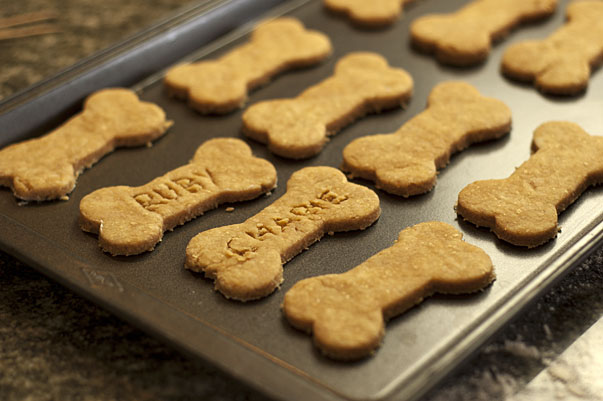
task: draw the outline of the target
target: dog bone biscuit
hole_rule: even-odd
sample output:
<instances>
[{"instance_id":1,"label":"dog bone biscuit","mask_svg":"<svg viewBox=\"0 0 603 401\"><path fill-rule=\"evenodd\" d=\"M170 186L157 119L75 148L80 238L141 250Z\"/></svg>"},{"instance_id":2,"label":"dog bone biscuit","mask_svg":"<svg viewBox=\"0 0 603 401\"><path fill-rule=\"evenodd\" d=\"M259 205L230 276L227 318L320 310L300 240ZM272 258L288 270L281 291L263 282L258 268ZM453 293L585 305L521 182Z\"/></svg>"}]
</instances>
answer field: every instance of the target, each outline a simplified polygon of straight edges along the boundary
<instances>
[{"instance_id":1,"label":"dog bone biscuit","mask_svg":"<svg viewBox=\"0 0 603 401\"><path fill-rule=\"evenodd\" d=\"M166 121L164 110L153 104L140 101L135 93L126 89L107 89L96 92L87 98L82 111L45 136L28 140L8 146L0 151L0 186L10 186L15 196L22 199L39 201L63 198L74 189L77 178L83 169L91 166L106 154L121 146L137 146L146 144L159 137L172 125L172 121Z\"/></svg>"},{"instance_id":2,"label":"dog bone biscuit","mask_svg":"<svg viewBox=\"0 0 603 401\"><path fill-rule=\"evenodd\" d=\"M252 34L250 42L238 47L216 60L204 61L176 66L167 72L164 83L169 93L178 98L188 99L190 106L201 113L225 114L243 106L247 99L247 91L266 83L274 76L287 70L314 65L331 55L332 48L329 38L316 31L306 30L298 20L291 18L279 18L259 25Z\"/></svg>"},{"instance_id":3,"label":"dog bone biscuit","mask_svg":"<svg viewBox=\"0 0 603 401\"><path fill-rule=\"evenodd\" d=\"M326 233L364 229L376 221L380 214L379 198L374 192L365 187L347 182L342 172L330 167L307 167L294 173L288 181L286 194L259 213L243 223L216 228L201 233L194 237L187 246L185 267L191 270L204 272L205 276L215 280L215 288L228 298L245 301L266 297L282 283L283 264L318 240Z\"/></svg>"},{"instance_id":4,"label":"dog bone biscuit","mask_svg":"<svg viewBox=\"0 0 603 401\"><path fill-rule=\"evenodd\" d=\"M378 188L394 194L406 197L421 194L429 191L435 186L437 170L448 164L451 154L459 151L474 143L497 138L509 132L511 125L511 112L504 103L496 99L483 97L473 86L462 82L446 82L436 85L429 95L427 109L413 118L392 134L381 134L362 137L353 141L344 148L342 169L353 176L375 181Z\"/></svg>"},{"instance_id":5,"label":"dog bone biscuit","mask_svg":"<svg viewBox=\"0 0 603 401\"><path fill-rule=\"evenodd\" d=\"M482 62L487 58L490 50L491 42L503 37L514 27L522 22L546 17L554 13L558 0L475 0L454 13L426 15L415 20L411 25L410 31L413 44L419 49L429 53L435 53L436 58L442 63L460 66L468 66Z\"/></svg>"},{"instance_id":6,"label":"dog bone biscuit","mask_svg":"<svg viewBox=\"0 0 603 401\"><path fill-rule=\"evenodd\" d=\"M80 226L85 231L99 234L99 244L103 250L114 255L132 255L153 250L155 246L162 238L164 232L184 223L223 203L240 201L252 199L273 189L276 184L276 171L272 164L265 160L253 157L249 146L239 139L229 138L216 138L206 142L199 147L190 163L173 170L140 187L118 186L102 188L85 196L80 203Z\"/></svg>"},{"instance_id":7,"label":"dog bone biscuit","mask_svg":"<svg viewBox=\"0 0 603 401\"><path fill-rule=\"evenodd\" d=\"M478 226L489 227L499 238L515 245L533 247L540 245L555 237L558 231L557 216L579 197L589 186L603 183L603 136L590 136L577 125L569 122L547 122L535 129L532 147L535 153L506 179L477 181L465 187L459 194L456 209L459 215Z\"/></svg>"},{"instance_id":8,"label":"dog bone biscuit","mask_svg":"<svg viewBox=\"0 0 603 401\"><path fill-rule=\"evenodd\" d=\"M366 27L382 27L394 23L399 17L402 11L403 5L414 0L374 0L370 1L362 0L324 0L324 4L329 10L347 15L355 24Z\"/></svg>"},{"instance_id":9,"label":"dog bone biscuit","mask_svg":"<svg viewBox=\"0 0 603 401\"><path fill-rule=\"evenodd\" d=\"M563 95L571 95L576 94L586 89L592 68L600 64L603 59L603 1L581 1L570 4L567 9L568 22L545 40L532 40L518 43L507 48L503 56L502 71L509 77L523 81L533 81L538 88L544 92Z\"/></svg>"},{"instance_id":10,"label":"dog bone biscuit","mask_svg":"<svg viewBox=\"0 0 603 401\"><path fill-rule=\"evenodd\" d=\"M314 86L307 89L294 99L281 99L260 102L249 107L243 114L243 130L246 135L262 143L267 143L270 150L280 156L297 159L310 157L320 152L327 140L327 135L332 135L345 126L368 113L401 106L411 97L413 86L413 80L407 72L401 69L389 67L386 60L380 55L362 52L349 54L337 62L335 69L335 75Z\"/></svg>"},{"instance_id":11,"label":"dog bone biscuit","mask_svg":"<svg viewBox=\"0 0 603 401\"><path fill-rule=\"evenodd\" d=\"M314 334L314 343L323 353L334 359L351 360L368 356L378 347L384 334L384 321L397 316L434 293L458 294L478 291L493 281L495 277L491 260L484 251L461 240L463 235L447 223L436 222L426 222L405 229L400 232L397 242L391 247L381 251L353 269L341 274L330 274L313 277L299 281L285 295L282 309L291 326Z\"/></svg>"}]
</instances>

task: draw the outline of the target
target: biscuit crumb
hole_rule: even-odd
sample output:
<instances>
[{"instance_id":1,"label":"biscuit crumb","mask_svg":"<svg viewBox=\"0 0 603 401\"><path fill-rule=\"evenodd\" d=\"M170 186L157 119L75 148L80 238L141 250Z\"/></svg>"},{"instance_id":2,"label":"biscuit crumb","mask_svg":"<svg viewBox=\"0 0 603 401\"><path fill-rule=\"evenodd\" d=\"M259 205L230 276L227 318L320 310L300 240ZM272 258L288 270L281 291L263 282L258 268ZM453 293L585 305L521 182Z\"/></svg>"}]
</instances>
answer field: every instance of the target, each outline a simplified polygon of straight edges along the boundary
<instances>
[{"instance_id":1,"label":"biscuit crumb","mask_svg":"<svg viewBox=\"0 0 603 401\"><path fill-rule=\"evenodd\" d=\"M226 210L224 211L228 212L232 212L236 209L233 207L228 207L224 209Z\"/></svg>"}]
</instances>

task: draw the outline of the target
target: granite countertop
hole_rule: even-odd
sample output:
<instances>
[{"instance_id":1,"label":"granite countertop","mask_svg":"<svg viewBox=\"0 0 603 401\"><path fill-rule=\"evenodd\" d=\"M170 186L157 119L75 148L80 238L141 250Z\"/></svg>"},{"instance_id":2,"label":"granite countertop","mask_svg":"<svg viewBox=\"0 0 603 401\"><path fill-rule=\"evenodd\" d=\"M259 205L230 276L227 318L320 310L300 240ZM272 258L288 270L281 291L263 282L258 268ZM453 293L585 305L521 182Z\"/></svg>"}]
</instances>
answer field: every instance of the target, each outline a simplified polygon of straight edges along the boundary
<instances>
[{"instance_id":1,"label":"granite countertop","mask_svg":"<svg viewBox=\"0 0 603 401\"><path fill-rule=\"evenodd\" d=\"M218 370L210 364L187 358L168 346L42 275L5 253L0 252L0 394L0 400L11 400L266 400L266 397ZM480 350L473 358L428 395L423 400L562 399L600 400L603 388L600 376L584 372L602 371L603 337L603 248L600 248ZM106 0L102 2L87 0L0 0L1 17L44 9L57 10L56 22L62 32L37 37L0 41L0 100L145 27L191 0Z\"/></svg>"},{"instance_id":2,"label":"granite countertop","mask_svg":"<svg viewBox=\"0 0 603 401\"><path fill-rule=\"evenodd\" d=\"M33 12L44 11L56 12L57 17L52 23L57 25L60 31L56 33L12 40L0 41L0 52L2 63L0 69L0 100L34 83L51 76L81 59L124 39L164 17L170 12L184 5L195 2L190 0L105 0L101 2L90 0L22 0L18 1L0 0L0 18Z\"/></svg>"}]
</instances>

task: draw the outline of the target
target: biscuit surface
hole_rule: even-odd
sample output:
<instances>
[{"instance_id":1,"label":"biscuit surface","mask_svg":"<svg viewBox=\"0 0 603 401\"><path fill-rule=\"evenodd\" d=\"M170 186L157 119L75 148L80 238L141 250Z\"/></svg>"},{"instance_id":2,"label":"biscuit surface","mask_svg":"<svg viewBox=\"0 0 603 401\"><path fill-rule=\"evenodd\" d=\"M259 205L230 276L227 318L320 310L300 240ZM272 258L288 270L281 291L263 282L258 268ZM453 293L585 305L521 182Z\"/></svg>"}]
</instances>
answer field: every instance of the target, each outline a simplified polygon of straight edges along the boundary
<instances>
[{"instance_id":1,"label":"biscuit surface","mask_svg":"<svg viewBox=\"0 0 603 401\"><path fill-rule=\"evenodd\" d=\"M187 246L185 267L194 271L204 272L205 276L215 280L215 288L228 298L244 301L265 297L274 291L282 281L283 264L318 240L326 233L364 229L373 223L380 215L379 199L375 193L368 188L347 182L345 177L339 170L329 167L308 167L293 173L287 184L287 192L272 204L243 223L216 228L200 233L191 240Z\"/></svg>"},{"instance_id":2,"label":"biscuit surface","mask_svg":"<svg viewBox=\"0 0 603 401\"><path fill-rule=\"evenodd\" d=\"M39 201L56 199L64 197L74 189L77 178L84 168L88 168L108 153L121 146L138 146L147 144L164 134L172 123L166 120L164 111L154 104L140 101L135 93L126 89L115 88L101 90L89 96L84 103L83 110L47 135L8 146L0 151L0 186L6 186L11 188L15 196L21 199Z\"/></svg>"},{"instance_id":3,"label":"biscuit surface","mask_svg":"<svg viewBox=\"0 0 603 401\"><path fill-rule=\"evenodd\" d=\"M164 232L184 223L225 202L232 202L252 199L274 188L276 184L276 172L272 164L265 160L253 157L249 146L239 139L229 138L216 138L206 142L198 148L191 163L171 171L142 186L136 187L120 186L103 188L86 195L80 203L80 226L85 231L99 234L99 242L102 249L114 255L132 255L152 250L162 238Z\"/></svg>"},{"instance_id":4,"label":"biscuit surface","mask_svg":"<svg viewBox=\"0 0 603 401\"><path fill-rule=\"evenodd\" d=\"M481 249L462 241L462 234L448 224L437 222L420 223L401 231L397 241L393 246L380 252L354 268L342 274L330 274L309 278L296 283L284 296L283 311L288 321L296 328L313 333L315 343L324 354L335 359L350 360L368 356L378 347L384 334L384 321L400 314L434 293L458 294L478 291L494 280L493 266L489 256Z\"/></svg>"},{"instance_id":5,"label":"biscuit surface","mask_svg":"<svg viewBox=\"0 0 603 401\"><path fill-rule=\"evenodd\" d=\"M534 82L541 91L554 94L571 95L581 92L587 87L591 69L600 65L603 59L603 1L580 1L571 3L567 9L567 23L544 40L532 40L518 43L507 48L503 56L502 69L506 75L517 80Z\"/></svg>"},{"instance_id":6,"label":"biscuit surface","mask_svg":"<svg viewBox=\"0 0 603 401\"><path fill-rule=\"evenodd\" d=\"M449 161L451 154L461 150L473 143L499 138L509 132L511 125L511 111L502 101L491 98L484 97L471 85L461 82L445 82L436 85L429 95L427 109L410 120L394 133L367 136L356 139L344 148L342 169L353 176L375 181L378 187L388 192L406 197L427 192L435 186L437 169L444 167Z\"/></svg>"},{"instance_id":7,"label":"biscuit surface","mask_svg":"<svg viewBox=\"0 0 603 401\"><path fill-rule=\"evenodd\" d=\"M558 231L557 222L557 215L577 199L583 191L590 186L603 183L603 137L589 135L576 124L568 122L549 122L541 125L534 131L533 148L536 152L506 179L477 181L464 188L459 194L456 208L459 215L478 226L488 227L501 239L515 245L533 247L543 244L556 236Z\"/></svg>"},{"instance_id":8,"label":"biscuit surface","mask_svg":"<svg viewBox=\"0 0 603 401\"><path fill-rule=\"evenodd\" d=\"M436 14L424 16L417 19L410 25L411 37L414 45L425 52L433 53L440 62L453 65L466 66L480 63L486 59L490 51L491 42L504 36L513 28L522 22L546 17L554 13L558 0L475 0L454 13L448 14Z\"/></svg>"},{"instance_id":9,"label":"biscuit surface","mask_svg":"<svg viewBox=\"0 0 603 401\"><path fill-rule=\"evenodd\" d=\"M188 99L190 106L201 113L225 114L243 106L247 99L247 91L266 83L274 76L287 70L314 65L323 60L331 54L332 48L329 38L316 31L306 30L300 22L293 18L279 18L259 25L253 33L249 42L234 49L218 59L176 66L167 72L164 83L169 93L179 98Z\"/></svg>"},{"instance_id":10,"label":"biscuit surface","mask_svg":"<svg viewBox=\"0 0 603 401\"><path fill-rule=\"evenodd\" d=\"M365 0L324 0L324 4L329 10L347 15L355 24L366 27L381 27L389 25L395 22L400 16L404 5L415 0L373 0L369 1Z\"/></svg>"},{"instance_id":11,"label":"biscuit surface","mask_svg":"<svg viewBox=\"0 0 603 401\"><path fill-rule=\"evenodd\" d=\"M337 62L334 75L318 84L307 89L295 98L264 101L251 106L243 113L243 130L246 135L262 143L267 143L270 150L280 156L297 159L310 157L320 152L327 140L327 135L332 135L345 126L368 113L401 106L406 103L412 94L413 81L410 75L402 69L390 67L383 57L374 53L357 52L349 54Z\"/></svg>"}]
</instances>

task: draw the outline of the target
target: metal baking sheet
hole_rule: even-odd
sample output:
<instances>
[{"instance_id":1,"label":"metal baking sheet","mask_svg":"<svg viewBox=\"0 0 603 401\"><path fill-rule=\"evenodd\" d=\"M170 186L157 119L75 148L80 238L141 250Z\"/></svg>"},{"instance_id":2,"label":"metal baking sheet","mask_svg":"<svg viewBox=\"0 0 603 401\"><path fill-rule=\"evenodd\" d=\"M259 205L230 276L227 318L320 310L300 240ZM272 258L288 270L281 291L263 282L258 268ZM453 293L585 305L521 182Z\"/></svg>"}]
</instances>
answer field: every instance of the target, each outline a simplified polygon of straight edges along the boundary
<instances>
[{"instance_id":1,"label":"metal baking sheet","mask_svg":"<svg viewBox=\"0 0 603 401\"><path fill-rule=\"evenodd\" d=\"M161 71L142 82L128 82L147 100L160 104L175 123L170 132L149 148L121 149L107 156L81 175L69 201L20 204L7 188L0 190L0 246L53 278L194 356L204 358L276 398L304 400L414 399L425 392L562 275L603 242L603 192L600 187L589 189L559 217L561 232L556 239L536 249L517 248L496 239L493 234L457 219L453 208L458 192L468 183L481 179L506 177L529 156L533 129L550 119L575 121L592 134L603 134L603 73L596 70L586 93L574 98L545 97L528 85L517 84L504 78L498 70L504 47L523 39L544 37L562 24L567 1L561 1L557 13L551 19L513 31L504 41L494 46L487 63L466 70L440 66L432 57L415 52L409 44L408 23L425 13L453 11L466 2L458 0L421 0L406 7L403 18L390 28L372 31L355 28L343 18L325 12L321 1L290 1L267 12L264 17L286 14L300 18L306 26L326 33L334 43L334 56L319 66L287 73L251 94L249 103L280 97L291 97L332 74L336 59L352 51L373 51L383 54L392 65L406 69L415 79L415 92L407 108L367 117L337 133L319 155L304 161L290 161L270 154L265 146L245 139L241 133L241 110L222 117L198 115L182 102L167 97L161 85ZM286 264L282 289L262 300L243 304L226 300L212 289L212 282L183 268L185 246L195 234L214 227L242 222L284 194L286 181L295 170L312 165L340 166L342 148L354 138L370 134L392 132L424 109L429 91L438 81L463 80L476 86L482 94L502 99L513 111L513 127L509 137L474 146L452 157L450 164L440 172L435 190L408 200L379 191L383 216L365 231L328 236ZM403 228L429 220L445 221L463 231L467 242L480 246L492 257L498 279L482 293L469 296L435 296L388 323L383 344L374 356L352 364L330 361L315 350L310 337L288 326L279 309L285 293L298 280L320 274L345 272L392 243ZM235 212L227 213L224 205L165 235L155 251L132 257L112 257L99 250L96 236L83 233L77 223L79 200L93 190L110 185L140 185L189 161L197 147L207 139L222 136L244 138L257 156L266 158L277 166L279 186L270 197L234 204ZM34 127L27 119L27 105L3 120L0 147L17 139L37 135L71 105L69 96ZM212 58L247 40L253 20L189 55L186 59ZM169 29L149 43L171 43L176 49L182 41L191 41L184 26L198 26L189 20L174 36ZM108 64L96 65L84 73L102 77L93 81L97 88L111 84ZM216 17L227 23L230 14L216 5L211 16L200 14L204 24L216 23ZM48 102L48 92L30 102ZM28 131L19 131L19 124L28 126ZM130 50L118 57L132 57ZM67 90L62 83L55 90ZM82 99L79 91L70 95ZM356 181L374 188L370 182Z\"/></svg>"}]
</instances>

